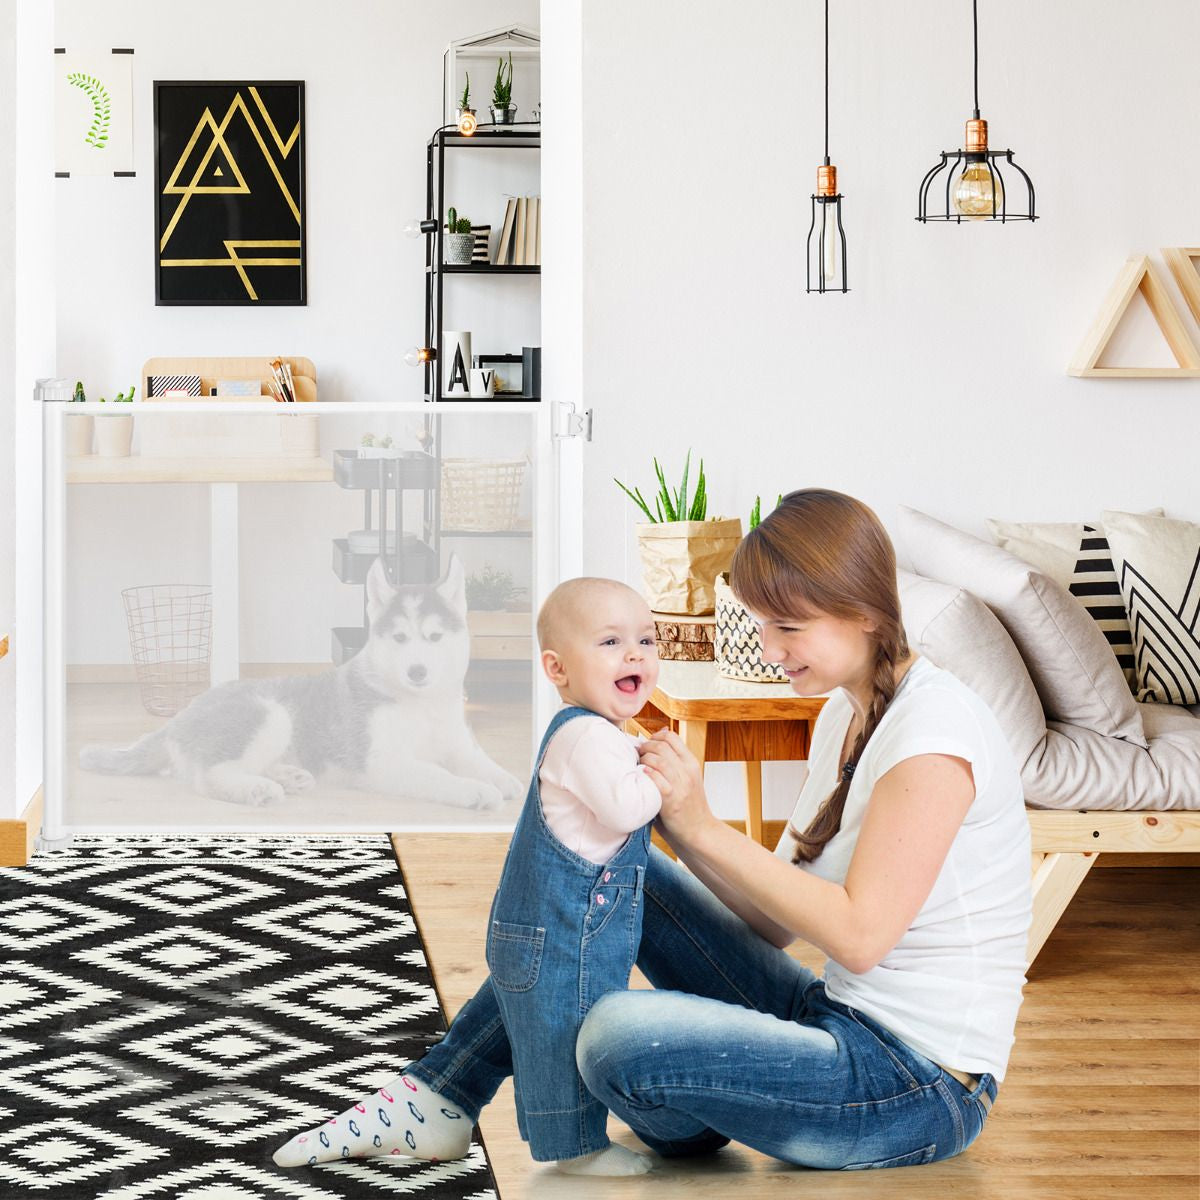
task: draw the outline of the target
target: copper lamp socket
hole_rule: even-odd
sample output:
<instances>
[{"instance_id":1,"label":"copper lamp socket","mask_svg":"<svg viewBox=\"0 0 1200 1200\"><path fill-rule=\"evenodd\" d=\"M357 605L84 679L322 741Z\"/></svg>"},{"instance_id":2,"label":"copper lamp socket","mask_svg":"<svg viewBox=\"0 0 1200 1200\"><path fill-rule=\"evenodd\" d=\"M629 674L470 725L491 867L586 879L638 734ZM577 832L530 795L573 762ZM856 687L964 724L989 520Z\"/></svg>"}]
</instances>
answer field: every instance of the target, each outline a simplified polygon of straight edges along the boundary
<instances>
[{"instance_id":1,"label":"copper lamp socket","mask_svg":"<svg viewBox=\"0 0 1200 1200\"><path fill-rule=\"evenodd\" d=\"M966 121L965 149L967 153L981 153L987 151L988 143L988 132L986 119L974 118Z\"/></svg>"},{"instance_id":2,"label":"copper lamp socket","mask_svg":"<svg viewBox=\"0 0 1200 1200\"><path fill-rule=\"evenodd\" d=\"M833 165L825 164L818 167L817 178L817 197L831 197L837 195L837 168Z\"/></svg>"}]
</instances>

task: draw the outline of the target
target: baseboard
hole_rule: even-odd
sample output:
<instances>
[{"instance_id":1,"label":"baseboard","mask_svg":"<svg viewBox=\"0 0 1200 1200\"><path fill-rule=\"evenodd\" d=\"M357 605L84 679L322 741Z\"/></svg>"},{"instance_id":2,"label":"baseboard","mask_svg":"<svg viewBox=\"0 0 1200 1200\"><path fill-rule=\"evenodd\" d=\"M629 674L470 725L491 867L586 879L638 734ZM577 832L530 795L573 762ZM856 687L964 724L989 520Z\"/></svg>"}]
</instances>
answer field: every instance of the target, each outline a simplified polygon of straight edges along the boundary
<instances>
[{"instance_id":1,"label":"baseboard","mask_svg":"<svg viewBox=\"0 0 1200 1200\"><path fill-rule=\"evenodd\" d=\"M39 786L20 818L0 820L0 867L17 867L27 865L33 854L35 840L41 828L43 809L43 791Z\"/></svg>"}]
</instances>

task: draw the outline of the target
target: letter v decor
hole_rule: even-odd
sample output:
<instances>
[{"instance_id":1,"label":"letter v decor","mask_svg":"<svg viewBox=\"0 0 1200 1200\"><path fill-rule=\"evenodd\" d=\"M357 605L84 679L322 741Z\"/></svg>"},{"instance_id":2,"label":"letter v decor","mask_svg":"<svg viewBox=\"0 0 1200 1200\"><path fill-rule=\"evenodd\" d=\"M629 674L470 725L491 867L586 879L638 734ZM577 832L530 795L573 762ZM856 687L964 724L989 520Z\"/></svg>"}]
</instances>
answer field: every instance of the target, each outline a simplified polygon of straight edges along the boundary
<instances>
[{"instance_id":1,"label":"letter v decor","mask_svg":"<svg viewBox=\"0 0 1200 1200\"><path fill-rule=\"evenodd\" d=\"M1133 256L1125 264L1113 285L1096 319L1068 367L1068 375L1085 378L1200 378L1200 347L1189 330L1186 318L1174 304L1162 278L1147 256ZM1178 365L1174 367L1103 367L1097 366L1135 295L1141 292ZM1191 263L1192 258L1200 255L1200 249L1181 249L1164 253L1190 305L1200 321L1200 279ZM1182 273L1191 271L1196 304Z\"/></svg>"}]
</instances>

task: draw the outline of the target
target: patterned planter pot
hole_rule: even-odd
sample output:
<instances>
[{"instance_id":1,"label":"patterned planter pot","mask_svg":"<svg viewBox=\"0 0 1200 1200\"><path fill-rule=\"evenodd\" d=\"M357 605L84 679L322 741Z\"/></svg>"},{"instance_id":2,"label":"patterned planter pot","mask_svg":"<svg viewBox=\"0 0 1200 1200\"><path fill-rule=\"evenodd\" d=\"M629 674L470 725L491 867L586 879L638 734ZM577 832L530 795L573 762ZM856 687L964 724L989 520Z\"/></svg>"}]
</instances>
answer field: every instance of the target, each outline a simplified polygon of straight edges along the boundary
<instances>
[{"instance_id":1,"label":"patterned planter pot","mask_svg":"<svg viewBox=\"0 0 1200 1200\"><path fill-rule=\"evenodd\" d=\"M446 233L444 237L444 264L471 266L475 238L473 233Z\"/></svg>"},{"instance_id":2,"label":"patterned planter pot","mask_svg":"<svg viewBox=\"0 0 1200 1200\"><path fill-rule=\"evenodd\" d=\"M761 634L747 611L729 587L728 574L722 574L715 580L716 620L714 655L717 671L725 677L754 682L787 682L787 677L780 665L764 663Z\"/></svg>"}]
</instances>

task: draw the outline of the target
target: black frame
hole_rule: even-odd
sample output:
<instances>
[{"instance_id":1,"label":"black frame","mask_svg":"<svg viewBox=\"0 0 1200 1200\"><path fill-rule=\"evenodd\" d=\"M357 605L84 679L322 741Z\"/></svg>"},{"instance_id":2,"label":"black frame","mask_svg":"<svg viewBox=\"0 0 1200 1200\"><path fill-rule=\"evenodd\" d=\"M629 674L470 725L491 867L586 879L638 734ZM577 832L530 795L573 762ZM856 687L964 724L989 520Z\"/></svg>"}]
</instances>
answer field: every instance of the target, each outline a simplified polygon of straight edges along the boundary
<instances>
[{"instance_id":1,"label":"black frame","mask_svg":"<svg viewBox=\"0 0 1200 1200\"><path fill-rule=\"evenodd\" d=\"M154 98L154 197L155 211L154 228L155 306L215 306L246 307L303 306L307 304L306 144L305 84L303 80L155 80L153 84ZM246 89L251 87L295 88L297 92L299 131L296 150L297 156L296 202L300 213L298 286L283 298L231 298L227 295L205 297L199 293L182 297L163 294L163 271L159 246L161 234L170 218L164 215L164 197L162 189L166 181L161 153L163 137L160 126L162 94L164 90L177 88Z\"/></svg>"},{"instance_id":2,"label":"black frame","mask_svg":"<svg viewBox=\"0 0 1200 1200\"><path fill-rule=\"evenodd\" d=\"M841 218L841 208L842 194L826 197L811 195L812 219L806 245L806 291L810 293L848 292L847 259L847 245ZM826 287L820 261L822 253L826 223L829 219L832 210L841 244L841 261L840 266L841 286ZM818 205L821 210L821 227L816 239L817 280L818 284L815 288L812 283L814 254L813 242L817 224Z\"/></svg>"}]
</instances>

